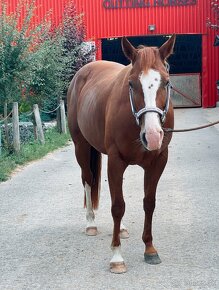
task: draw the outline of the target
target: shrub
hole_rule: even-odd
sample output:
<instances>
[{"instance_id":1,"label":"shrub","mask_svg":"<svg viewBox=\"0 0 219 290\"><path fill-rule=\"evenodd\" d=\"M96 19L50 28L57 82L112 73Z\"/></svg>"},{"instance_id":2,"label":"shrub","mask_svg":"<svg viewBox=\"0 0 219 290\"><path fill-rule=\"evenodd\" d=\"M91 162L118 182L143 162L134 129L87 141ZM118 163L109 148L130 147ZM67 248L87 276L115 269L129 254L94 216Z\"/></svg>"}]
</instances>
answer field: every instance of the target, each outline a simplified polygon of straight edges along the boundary
<instances>
[{"instance_id":1,"label":"shrub","mask_svg":"<svg viewBox=\"0 0 219 290\"><path fill-rule=\"evenodd\" d=\"M18 101L22 112L29 111L34 103L38 103L40 107L49 110L54 109L57 103L57 99L65 95L70 80L77 70L90 60L94 50L86 51L83 46L85 34L85 28L83 24L83 15L77 15L74 4L70 3L65 8L62 21L57 28L52 26L49 20L49 16L37 26L32 28L31 20L34 14L35 8L35 0L29 0L25 1L19 0L16 12L8 15L6 0L1 1L0 16L0 111L4 104Z\"/></svg>"}]
</instances>

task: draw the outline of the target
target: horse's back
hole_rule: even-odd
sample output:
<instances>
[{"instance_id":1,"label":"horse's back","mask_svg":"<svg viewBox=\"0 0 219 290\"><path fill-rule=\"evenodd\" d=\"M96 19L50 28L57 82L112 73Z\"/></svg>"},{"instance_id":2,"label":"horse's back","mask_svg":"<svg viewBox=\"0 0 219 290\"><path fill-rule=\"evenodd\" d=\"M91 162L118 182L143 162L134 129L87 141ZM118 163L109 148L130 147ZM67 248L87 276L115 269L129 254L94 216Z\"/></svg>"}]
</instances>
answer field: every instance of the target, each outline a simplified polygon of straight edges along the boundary
<instances>
[{"instance_id":1,"label":"horse's back","mask_svg":"<svg viewBox=\"0 0 219 290\"><path fill-rule=\"evenodd\" d=\"M95 86L100 82L101 85L108 80L115 77L117 73L119 73L122 68L123 70L124 66L124 65L115 62L107 61L96 61L87 64L80 69L75 75L72 80L70 85L69 90L72 91L72 89L75 84L80 87L81 85L83 86L88 83L96 81L97 82L92 85Z\"/></svg>"},{"instance_id":2,"label":"horse's back","mask_svg":"<svg viewBox=\"0 0 219 290\"><path fill-rule=\"evenodd\" d=\"M68 91L68 116L69 128L74 141L79 131L88 142L98 150L105 153L104 141L105 127L105 110L109 99L113 84L118 75L124 67L124 66L118 63L106 61L96 61L86 65L79 70L73 78Z\"/></svg>"}]
</instances>

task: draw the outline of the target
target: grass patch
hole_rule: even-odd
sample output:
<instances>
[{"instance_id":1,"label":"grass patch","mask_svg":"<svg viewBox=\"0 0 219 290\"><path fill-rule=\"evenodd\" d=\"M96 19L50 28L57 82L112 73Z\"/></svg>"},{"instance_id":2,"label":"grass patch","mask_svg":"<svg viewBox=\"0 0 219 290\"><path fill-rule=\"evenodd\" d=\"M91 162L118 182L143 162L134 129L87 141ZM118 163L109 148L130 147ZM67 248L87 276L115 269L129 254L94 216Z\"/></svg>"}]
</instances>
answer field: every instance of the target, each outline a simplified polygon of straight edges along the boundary
<instances>
[{"instance_id":1,"label":"grass patch","mask_svg":"<svg viewBox=\"0 0 219 290\"><path fill-rule=\"evenodd\" d=\"M33 141L26 144L21 144L21 150L19 154L3 152L0 156L0 182L6 181L10 176L13 171L19 165L23 165L31 161L39 159L46 155L46 154L66 145L70 139L70 133L65 134L61 134L57 132L55 128L46 131L45 136L45 144L43 145L36 141Z\"/></svg>"}]
</instances>

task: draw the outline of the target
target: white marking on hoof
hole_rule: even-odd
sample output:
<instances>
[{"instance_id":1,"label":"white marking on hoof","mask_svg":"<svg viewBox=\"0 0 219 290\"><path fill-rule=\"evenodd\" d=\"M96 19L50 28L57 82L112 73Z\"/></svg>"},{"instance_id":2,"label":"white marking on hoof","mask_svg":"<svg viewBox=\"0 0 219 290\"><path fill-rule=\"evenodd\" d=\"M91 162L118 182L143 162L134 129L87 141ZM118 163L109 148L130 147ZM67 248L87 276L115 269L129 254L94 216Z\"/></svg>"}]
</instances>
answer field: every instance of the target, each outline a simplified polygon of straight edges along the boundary
<instances>
[{"instance_id":1,"label":"white marking on hoof","mask_svg":"<svg viewBox=\"0 0 219 290\"><path fill-rule=\"evenodd\" d=\"M95 220L95 216L93 212L93 211L91 212L87 212L86 215L87 224L86 228L91 228L96 227L96 224L94 218Z\"/></svg>"},{"instance_id":2,"label":"white marking on hoof","mask_svg":"<svg viewBox=\"0 0 219 290\"><path fill-rule=\"evenodd\" d=\"M129 234L127 230L123 229L121 230L120 231L120 238L123 239L128 239L129 238Z\"/></svg>"},{"instance_id":3,"label":"white marking on hoof","mask_svg":"<svg viewBox=\"0 0 219 290\"><path fill-rule=\"evenodd\" d=\"M89 235L95 235L97 234L97 228L95 222L95 217L92 205L91 196L91 188L86 182L85 184L85 188L86 206L86 221L87 219L86 234ZM87 234L89 233L93 233L95 232L94 229L96 229L96 233L96 234Z\"/></svg>"},{"instance_id":4,"label":"white marking on hoof","mask_svg":"<svg viewBox=\"0 0 219 290\"><path fill-rule=\"evenodd\" d=\"M123 223L121 221L120 230L120 237L121 239L125 239L129 238L129 233L127 229Z\"/></svg>"},{"instance_id":5,"label":"white marking on hoof","mask_svg":"<svg viewBox=\"0 0 219 290\"><path fill-rule=\"evenodd\" d=\"M91 236L96 236L98 234L97 227L87 227L86 230L86 235Z\"/></svg>"},{"instance_id":6,"label":"white marking on hoof","mask_svg":"<svg viewBox=\"0 0 219 290\"><path fill-rule=\"evenodd\" d=\"M126 266L124 262L119 262L121 263L110 263L110 272L116 274L122 274L126 272L127 272L127 270Z\"/></svg>"},{"instance_id":7,"label":"white marking on hoof","mask_svg":"<svg viewBox=\"0 0 219 290\"><path fill-rule=\"evenodd\" d=\"M110 271L111 273L120 274L124 273L128 270L127 269L121 254L121 246L117 247L112 247L113 255L113 257L110 262Z\"/></svg>"}]
</instances>

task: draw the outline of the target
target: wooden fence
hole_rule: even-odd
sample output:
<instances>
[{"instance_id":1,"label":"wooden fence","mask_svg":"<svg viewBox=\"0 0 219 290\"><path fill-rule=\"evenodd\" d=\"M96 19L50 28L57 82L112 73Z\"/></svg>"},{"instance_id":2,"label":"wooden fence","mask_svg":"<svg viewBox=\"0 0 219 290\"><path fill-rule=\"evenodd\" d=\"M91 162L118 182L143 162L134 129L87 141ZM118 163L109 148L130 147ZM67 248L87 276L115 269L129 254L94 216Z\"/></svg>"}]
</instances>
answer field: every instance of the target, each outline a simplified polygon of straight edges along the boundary
<instances>
[{"instance_id":1,"label":"wooden fence","mask_svg":"<svg viewBox=\"0 0 219 290\"><path fill-rule=\"evenodd\" d=\"M0 120L0 153L1 155L2 147L1 126L1 122L6 121L10 116L12 113L12 123L13 149L15 153L19 153L20 149L20 137L19 122L19 118L18 103L14 101L12 110L9 114L4 120ZM40 115L40 111L38 105L34 103L33 107L33 111L28 114L29 115L33 114L37 139L39 140L41 144L45 144L44 132ZM41 112L50 113L59 110L59 114L60 118L59 123L60 121L60 133L65 133L67 132L66 125L66 118L64 101L60 99L60 103L59 105L55 110L48 112L43 111Z\"/></svg>"}]
</instances>

